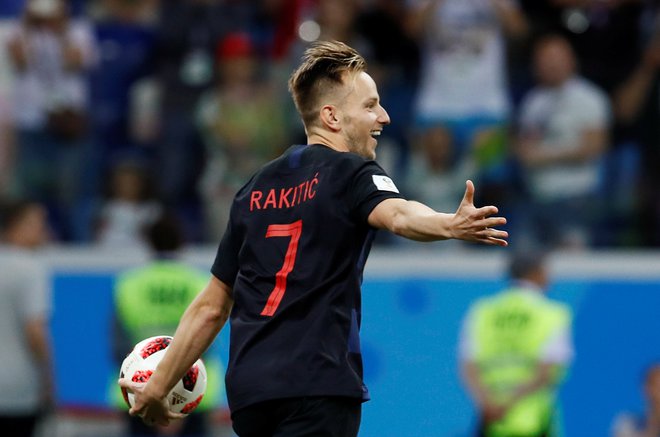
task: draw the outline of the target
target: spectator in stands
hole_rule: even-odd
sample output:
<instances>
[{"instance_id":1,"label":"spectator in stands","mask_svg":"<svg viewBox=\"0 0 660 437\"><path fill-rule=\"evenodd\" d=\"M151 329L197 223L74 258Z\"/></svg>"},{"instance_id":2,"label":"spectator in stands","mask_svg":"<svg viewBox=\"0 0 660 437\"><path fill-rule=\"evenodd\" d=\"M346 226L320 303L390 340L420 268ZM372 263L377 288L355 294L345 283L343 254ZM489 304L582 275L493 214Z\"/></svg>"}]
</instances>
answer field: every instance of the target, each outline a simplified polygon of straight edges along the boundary
<instances>
[{"instance_id":1,"label":"spectator in stands","mask_svg":"<svg viewBox=\"0 0 660 437\"><path fill-rule=\"evenodd\" d=\"M619 122L631 129L633 138L639 143L641 160L639 181L635 191L639 195L637 224L640 240L643 245L660 246L660 194L658 190L660 183L660 149L658 145L660 141L660 131L658 123L660 116L660 106L657 97L660 92L660 30L659 26L660 8L654 12L655 20L646 37L644 53L639 63L614 93L614 112Z\"/></svg>"},{"instance_id":2,"label":"spectator in stands","mask_svg":"<svg viewBox=\"0 0 660 437\"><path fill-rule=\"evenodd\" d=\"M516 153L523 170L530 196L529 204L524 205L525 222L524 243L579 248L587 247L591 240L590 230L598 213L601 161L609 145L610 110L609 101L604 92L578 75L575 55L567 40L557 35L548 35L536 43L534 54L534 64L538 85L526 94L520 108Z\"/></svg>"},{"instance_id":3,"label":"spectator in stands","mask_svg":"<svg viewBox=\"0 0 660 437\"><path fill-rule=\"evenodd\" d=\"M9 197L12 193L12 183L14 168L13 156L15 152L15 145L13 125L11 121L10 106L4 95L0 94L0 198Z\"/></svg>"},{"instance_id":4,"label":"spectator in stands","mask_svg":"<svg viewBox=\"0 0 660 437\"><path fill-rule=\"evenodd\" d=\"M126 249L127 248L134 248L145 249L144 229L153 223L161 212L160 204L153 197L149 175L141 164L131 161L125 161L116 165L111 172L109 183L109 196L100 207L96 241L102 246Z\"/></svg>"},{"instance_id":5,"label":"spectator in stands","mask_svg":"<svg viewBox=\"0 0 660 437\"><path fill-rule=\"evenodd\" d=\"M550 33L559 33L566 37L574 48L580 63L580 70L582 75L609 93L625 78L631 68L638 60L640 55L639 38L640 22L646 4L655 3L642 0L619 0L613 1L591 0L519 0L521 7L529 18L534 40Z\"/></svg>"},{"instance_id":6,"label":"spectator in stands","mask_svg":"<svg viewBox=\"0 0 660 437\"><path fill-rule=\"evenodd\" d=\"M444 135L446 131L438 130L433 130L426 135L427 141L417 145L417 150L413 153L406 181L406 185L411 196L438 211L453 210L457 198L461 197L460 191L463 181L474 178L476 171L474 160L468 158L456 163L453 158L452 142L445 139L434 139L435 135ZM460 241L454 244L462 244Z\"/></svg>"},{"instance_id":7,"label":"spectator in stands","mask_svg":"<svg viewBox=\"0 0 660 437\"><path fill-rule=\"evenodd\" d=\"M203 164L203 149L195 123L194 108L202 94L213 86L216 74L215 54L217 45L225 34L233 30L244 29L256 7L252 2L213 0L181 0L173 2L161 2L157 24L156 55L155 61L156 75L160 97L160 126L156 149L157 184L160 194L168 204L177 205L179 209L190 208L197 209L196 183Z\"/></svg>"},{"instance_id":8,"label":"spectator in stands","mask_svg":"<svg viewBox=\"0 0 660 437\"><path fill-rule=\"evenodd\" d=\"M612 99L616 99L615 93L639 63L643 46L641 35L653 20L653 9L657 9L658 2L642 0L621 0L613 1L591 0L520 0L521 7L528 14L535 39L549 33L559 33L566 37L573 47L580 65L580 75L604 90ZM607 215L601 214L594 226L592 245L596 247L632 244L640 239L639 226L635 212L640 202L640 195L645 188L638 187L641 170L640 142L633 126L618 117L614 117L611 126L610 146L604 157L602 190L607 193L608 199ZM519 78L523 69L526 73L527 90L533 83L529 70L532 44L526 44L524 52L514 62Z\"/></svg>"},{"instance_id":9,"label":"spectator in stands","mask_svg":"<svg viewBox=\"0 0 660 437\"><path fill-rule=\"evenodd\" d=\"M111 164L121 158L134 157L146 158L155 138L155 127L153 121L147 120L135 111L136 107L144 106L144 90L148 88L148 80L154 72L153 60L155 39L154 24L157 8L154 0L127 1L123 0L97 0L93 11L95 36L98 42L99 52L99 61L93 70L91 76L91 96L94 109L91 114L91 125L96 153L95 157L94 170L100 176L108 173ZM101 192L101 186L95 185L95 193ZM151 118L157 118L152 112Z\"/></svg>"},{"instance_id":10,"label":"spectator in stands","mask_svg":"<svg viewBox=\"0 0 660 437\"><path fill-rule=\"evenodd\" d=\"M255 171L279 153L278 145L286 144L286 136L284 115L269 79L257 55L256 48L249 34L243 32L229 33L218 45L217 56L219 74L216 86L202 96L197 108L197 120L206 150L205 166L200 185L207 228L207 240L218 240L224 233L228 219L230 206L235 194L248 180Z\"/></svg>"},{"instance_id":11,"label":"spectator in stands","mask_svg":"<svg viewBox=\"0 0 660 437\"><path fill-rule=\"evenodd\" d=\"M414 149L421 145L428 148L451 151L451 161L456 165L466 159L472 159L478 166L479 176L478 180L486 193L493 192L490 186L504 184L507 177L505 162L505 135L510 115L510 103L506 71L506 44L509 39L523 38L527 31L526 21L515 1L503 0L416 0L411 3L411 12L408 27L420 38L422 68L415 106L416 139ZM431 142L442 142L447 144L427 146ZM424 153L420 149L412 153Z\"/></svg>"},{"instance_id":12,"label":"spectator in stands","mask_svg":"<svg viewBox=\"0 0 660 437\"><path fill-rule=\"evenodd\" d=\"M571 335L572 316L569 308L548 298L545 294L548 283L548 276L545 252L519 252L511 258L509 268L510 286L500 293L479 300L472 305L464 321L461 334L459 355L462 376L478 410L479 420L478 437L508 437L515 436L538 437L552 437L560 435L558 419L557 391L573 355Z\"/></svg>"},{"instance_id":13,"label":"spectator in stands","mask_svg":"<svg viewBox=\"0 0 660 437\"><path fill-rule=\"evenodd\" d=\"M36 199L46 204L59 224L60 238L67 239L71 237L68 213L86 182L82 178L84 154L88 152L89 145L87 128L88 98L87 73L95 60L96 50L91 29L84 20L70 20L64 0L26 0L24 13L9 32L8 53L14 72L12 89L14 94L13 111L17 135L16 166L15 174L20 195Z\"/></svg>"},{"instance_id":14,"label":"spectator in stands","mask_svg":"<svg viewBox=\"0 0 660 437\"><path fill-rule=\"evenodd\" d=\"M47 241L46 211L40 204L29 201L17 201L6 204L0 211L0 236L3 240L0 255L1 274L0 279L0 354L3 370L0 374L0 428L4 434L19 437L32 437L40 416L54 405L55 397L49 320L51 309L51 292L47 271L34 252Z\"/></svg>"},{"instance_id":15,"label":"spectator in stands","mask_svg":"<svg viewBox=\"0 0 660 437\"><path fill-rule=\"evenodd\" d=\"M391 118L391 123L381 136L381 153L386 150L383 145L394 148L393 163L390 173L394 179L405 183L409 171L411 130L414 97L419 81L420 59L420 50L416 39L411 36L406 26L407 7L405 2L397 0L376 0L365 7L357 16L356 25L358 34L368 42L372 53L365 53L371 75L379 85L379 92ZM406 192L408 187L402 187Z\"/></svg>"},{"instance_id":16,"label":"spectator in stands","mask_svg":"<svg viewBox=\"0 0 660 437\"><path fill-rule=\"evenodd\" d=\"M612 437L654 437L660 435L660 364L656 363L647 369L643 377L642 387L645 400L645 411L639 414L635 414L628 412L624 412L620 414L615 418L612 429Z\"/></svg>"}]
</instances>

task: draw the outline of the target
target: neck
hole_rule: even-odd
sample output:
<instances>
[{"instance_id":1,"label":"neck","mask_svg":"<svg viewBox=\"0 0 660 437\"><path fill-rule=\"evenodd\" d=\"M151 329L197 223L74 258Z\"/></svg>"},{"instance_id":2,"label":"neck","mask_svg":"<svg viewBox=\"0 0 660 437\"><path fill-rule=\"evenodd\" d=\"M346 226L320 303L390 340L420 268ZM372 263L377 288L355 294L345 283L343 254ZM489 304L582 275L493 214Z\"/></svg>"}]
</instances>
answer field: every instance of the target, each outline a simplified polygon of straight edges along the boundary
<instances>
[{"instance_id":1,"label":"neck","mask_svg":"<svg viewBox=\"0 0 660 437\"><path fill-rule=\"evenodd\" d=\"M337 133L322 131L309 131L307 138L307 144L319 144L324 145L334 150L341 152L348 152L349 150L345 143Z\"/></svg>"}]
</instances>

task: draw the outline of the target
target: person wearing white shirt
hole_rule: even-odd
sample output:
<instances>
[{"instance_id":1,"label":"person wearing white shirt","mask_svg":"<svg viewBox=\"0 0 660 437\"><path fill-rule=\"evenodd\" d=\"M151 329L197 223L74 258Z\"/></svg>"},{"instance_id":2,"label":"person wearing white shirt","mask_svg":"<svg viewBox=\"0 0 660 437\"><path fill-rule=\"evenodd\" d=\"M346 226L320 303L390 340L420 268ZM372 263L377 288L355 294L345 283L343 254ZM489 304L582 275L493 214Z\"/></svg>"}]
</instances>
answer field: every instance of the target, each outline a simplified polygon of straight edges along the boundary
<instances>
[{"instance_id":1,"label":"person wearing white shirt","mask_svg":"<svg viewBox=\"0 0 660 437\"><path fill-rule=\"evenodd\" d=\"M576 57L568 41L560 35L548 35L538 41L534 50L534 66L539 83L525 95L522 101L519 115L516 154L522 168L531 203L525 208L527 224L525 238L536 244L545 244L558 247L584 247L589 245L592 238L590 231L597 213L597 197L600 186L601 161L608 147L611 118L609 101L605 91L578 75Z\"/></svg>"},{"instance_id":2,"label":"person wearing white shirt","mask_svg":"<svg viewBox=\"0 0 660 437\"><path fill-rule=\"evenodd\" d=\"M0 247L0 264L2 272L0 276L0 334L0 360L4 368L0 375L0 428L5 435L16 437L31 437L41 414L54 403L53 369L50 333L48 323L51 312L52 298L47 271L34 252L47 240L46 211L40 204L28 201L17 201L4 206L0 212L0 233L2 240Z\"/></svg>"}]
</instances>

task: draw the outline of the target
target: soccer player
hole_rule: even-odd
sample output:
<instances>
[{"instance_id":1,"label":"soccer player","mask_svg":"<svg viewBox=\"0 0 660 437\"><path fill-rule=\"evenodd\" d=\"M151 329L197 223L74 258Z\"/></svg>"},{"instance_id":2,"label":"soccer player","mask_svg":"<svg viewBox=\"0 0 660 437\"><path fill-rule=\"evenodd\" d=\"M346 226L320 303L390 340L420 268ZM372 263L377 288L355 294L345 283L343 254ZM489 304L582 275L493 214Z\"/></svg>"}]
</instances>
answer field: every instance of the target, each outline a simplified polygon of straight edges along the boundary
<instances>
[{"instance_id":1,"label":"soccer player","mask_svg":"<svg viewBox=\"0 0 660 437\"><path fill-rule=\"evenodd\" d=\"M225 383L235 432L240 436L295 436L299 435L356 436L359 428L362 402L370 398L362 377L362 364L358 334L361 320L361 283L363 269L376 229L384 229L413 240L430 241L454 238L492 245L506 246L507 232L494 228L507 223L494 206L476 208L473 203L474 185L468 180L464 197L455 214L439 213L418 202L405 200L382 168L374 160L379 135L390 120L380 101L375 82L366 72L365 60L352 48L340 42L317 42L309 48L288 83L306 130L308 144L294 146L258 171L237 194L231 208L229 225L219 246L210 281L184 313L168 352L146 385L120 380L118 384L135 392L136 402L129 414L140 415L146 423L165 423L179 416L167 410L167 393L212 341L229 317L230 321L230 354Z\"/></svg>"}]
</instances>

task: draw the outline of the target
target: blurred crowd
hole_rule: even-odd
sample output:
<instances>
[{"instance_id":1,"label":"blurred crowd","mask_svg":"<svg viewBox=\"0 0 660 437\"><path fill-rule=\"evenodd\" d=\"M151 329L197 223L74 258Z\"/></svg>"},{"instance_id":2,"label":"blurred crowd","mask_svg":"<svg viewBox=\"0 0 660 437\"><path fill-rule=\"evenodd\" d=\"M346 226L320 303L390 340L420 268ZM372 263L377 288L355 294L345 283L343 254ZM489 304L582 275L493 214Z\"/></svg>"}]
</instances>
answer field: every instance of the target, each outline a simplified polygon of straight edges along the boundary
<instances>
[{"instance_id":1,"label":"blurred crowd","mask_svg":"<svg viewBox=\"0 0 660 437\"><path fill-rule=\"evenodd\" d=\"M475 181L479 204L496 204L507 218L512 244L554 248L657 247L660 241L660 3L653 0L24 0L3 0L0 6L0 197L29 198L47 206L54 241L66 243L91 243L108 246L144 245L142 229L154 221L161 210L176 210L190 241L215 244L223 233L232 196L257 168L292 144L306 140L286 87L287 78L305 47L318 39L338 39L358 49L365 57L392 121L379 140L378 158L407 196L449 213L459 204L467 177Z\"/></svg>"}]
</instances>

